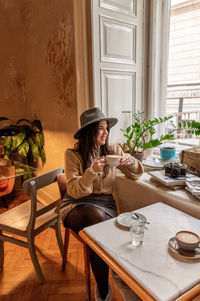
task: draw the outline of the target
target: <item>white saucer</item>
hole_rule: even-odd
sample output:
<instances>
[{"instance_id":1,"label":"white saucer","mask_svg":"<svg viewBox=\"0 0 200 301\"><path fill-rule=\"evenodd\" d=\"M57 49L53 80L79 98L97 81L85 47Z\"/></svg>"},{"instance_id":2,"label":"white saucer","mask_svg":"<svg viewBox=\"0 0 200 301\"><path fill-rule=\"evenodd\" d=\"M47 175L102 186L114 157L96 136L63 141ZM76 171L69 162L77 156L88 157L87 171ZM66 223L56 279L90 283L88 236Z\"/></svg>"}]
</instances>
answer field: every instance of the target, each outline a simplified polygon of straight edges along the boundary
<instances>
[{"instance_id":1,"label":"white saucer","mask_svg":"<svg viewBox=\"0 0 200 301\"><path fill-rule=\"evenodd\" d=\"M127 212L123 213L118 216L117 216L116 220L119 225L129 229L131 225L133 225L137 220L132 217L133 212L137 215L139 216L139 220L144 221L142 222L147 222L147 220L145 216L141 214L134 211L132 212Z\"/></svg>"},{"instance_id":2,"label":"white saucer","mask_svg":"<svg viewBox=\"0 0 200 301\"><path fill-rule=\"evenodd\" d=\"M147 159L142 161L142 164L145 166L157 169L162 169L164 164L162 163L164 162L160 162L162 161L156 158L151 158L153 159Z\"/></svg>"}]
</instances>

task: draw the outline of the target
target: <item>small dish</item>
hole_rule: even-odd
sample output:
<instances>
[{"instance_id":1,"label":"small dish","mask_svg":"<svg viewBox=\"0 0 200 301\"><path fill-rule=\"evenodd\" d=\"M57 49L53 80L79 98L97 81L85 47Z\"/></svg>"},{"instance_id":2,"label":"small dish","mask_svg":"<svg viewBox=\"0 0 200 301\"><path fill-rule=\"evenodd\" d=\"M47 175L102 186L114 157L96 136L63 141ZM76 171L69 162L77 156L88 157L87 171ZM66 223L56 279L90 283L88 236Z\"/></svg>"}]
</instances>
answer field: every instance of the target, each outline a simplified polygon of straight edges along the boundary
<instances>
[{"instance_id":1,"label":"small dish","mask_svg":"<svg viewBox=\"0 0 200 301\"><path fill-rule=\"evenodd\" d=\"M179 247L177 242L176 237L172 237L168 242L168 246L169 252L172 256L179 260L186 262L193 262L200 261L200 245L193 251L186 251L180 248Z\"/></svg>"},{"instance_id":2,"label":"small dish","mask_svg":"<svg viewBox=\"0 0 200 301\"><path fill-rule=\"evenodd\" d=\"M147 220L145 216L141 214L134 211L131 212L127 212L123 213L118 216L117 216L116 220L117 224L128 230L130 229L130 225L131 226L139 220L137 219L141 220L143 223L147 223ZM140 218L136 219L133 217L133 213L139 216L139 217Z\"/></svg>"},{"instance_id":3,"label":"small dish","mask_svg":"<svg viewBox=\"0 0 200 301\"><path fill-rule=\"evenodd\" d=\"M190 231L180 231L176 233L176 238L179 248L180 248L187 251L193 251L199 246L200 240L199 236L195 233Z\"/></svg>"}]
</instances>

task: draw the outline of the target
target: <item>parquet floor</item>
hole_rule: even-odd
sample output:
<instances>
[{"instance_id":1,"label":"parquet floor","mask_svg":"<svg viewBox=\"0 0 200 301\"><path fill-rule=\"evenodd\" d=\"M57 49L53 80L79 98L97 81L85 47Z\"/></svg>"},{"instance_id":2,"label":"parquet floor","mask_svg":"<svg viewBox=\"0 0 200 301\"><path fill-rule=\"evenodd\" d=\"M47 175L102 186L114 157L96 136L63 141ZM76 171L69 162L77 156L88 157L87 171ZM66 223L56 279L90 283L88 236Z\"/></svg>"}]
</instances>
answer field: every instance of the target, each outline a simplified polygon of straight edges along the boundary
<instances>
[{"instance_id":1,"label":"parquet floor","mask_svg":"<svg viewBox=\"0 0 200 301\"><path fill-rule=\"evenodd\" d=\"M84 276L84 266L82 244L76 240L73 236L70 236L68 259L65 272L61 272L61 256L57 244L55 234L53 229L48 229L37 236L35 241L37 248L37 252L39 261L46 280L45 284L40 284L37 279L36 274L31 261L29 253L27 249L10 243L5 242L5 261L3 273L0 273L0 301L30 301L34 300L39 301L88 301L87 297ZM122 301L115 287L114 287L113 301ZM92 292L92 301L95 301L94 296L95 282L92 274L91 276ZM62 232L64 236L64 229L62 226Z\"/></svg>"}]
</instances>

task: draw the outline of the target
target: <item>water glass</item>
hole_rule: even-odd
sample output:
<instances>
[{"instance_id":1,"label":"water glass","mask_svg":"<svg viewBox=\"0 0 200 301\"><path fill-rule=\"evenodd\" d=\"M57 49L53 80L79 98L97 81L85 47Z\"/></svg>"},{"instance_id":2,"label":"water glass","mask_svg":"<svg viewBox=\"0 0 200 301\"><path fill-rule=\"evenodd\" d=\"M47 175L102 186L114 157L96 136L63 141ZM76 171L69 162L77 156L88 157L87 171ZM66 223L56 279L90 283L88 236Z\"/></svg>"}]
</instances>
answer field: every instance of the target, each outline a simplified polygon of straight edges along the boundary
<instances>
[{"instance_id":1,"label":"water glass","mask_svg":"<svg viewBox=\"0 0 200 301\"><path fill-rule=\"evenodd\" d=\"M138 220L134 223L134 224L130 226L130 232L132 244L134 246L138 246L142 245L143 241L144 233L144 227L145 223Z\"/></svg>"}]
</instances>

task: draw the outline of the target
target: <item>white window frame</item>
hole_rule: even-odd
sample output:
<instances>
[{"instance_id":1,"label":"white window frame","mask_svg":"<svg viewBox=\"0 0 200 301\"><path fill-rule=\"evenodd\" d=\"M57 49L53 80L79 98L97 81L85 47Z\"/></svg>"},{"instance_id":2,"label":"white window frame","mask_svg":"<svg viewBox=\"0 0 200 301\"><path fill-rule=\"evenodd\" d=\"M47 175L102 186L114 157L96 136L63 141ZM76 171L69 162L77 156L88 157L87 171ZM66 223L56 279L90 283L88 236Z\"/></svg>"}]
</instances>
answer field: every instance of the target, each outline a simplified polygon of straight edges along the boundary
<instances>
[{"instance_id":1,"label":"white window frame","mask_svg":"<svg viewBox=\"0 0 200 301\"><path fill-rule=\"evenodd\" d=\"M170 23L170 16L171 0L152 0L150 3L150 7L149 11L150 17L149 47L149 63L148 86L149 86L148 93L147 118L151 119L155 117L162 117L166 115L166 107L168 75L168 61L169 45ZM200 145L200 140L195 138L196 144L189 139L185 139L181 141L177 140L171 141L170 144L179 144L181 149L181 144L183 147L191 147ZM159 128L159 133L164 132L164 124Z\"/></svg>"}]
</instances>

